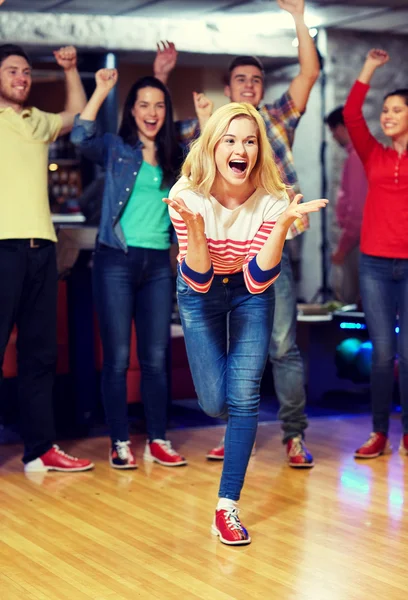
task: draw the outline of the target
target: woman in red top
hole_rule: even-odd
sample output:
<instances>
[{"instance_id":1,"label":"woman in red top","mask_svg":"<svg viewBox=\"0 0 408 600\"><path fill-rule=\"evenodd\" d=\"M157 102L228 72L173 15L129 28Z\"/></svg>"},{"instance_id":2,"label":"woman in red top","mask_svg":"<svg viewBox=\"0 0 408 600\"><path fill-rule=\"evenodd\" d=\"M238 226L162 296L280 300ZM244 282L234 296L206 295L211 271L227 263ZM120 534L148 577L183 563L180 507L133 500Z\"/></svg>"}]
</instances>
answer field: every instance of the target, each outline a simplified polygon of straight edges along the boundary
<instances>
[{"instance_id":1,"label":"woman in red top","mask_svg":"<svg viewBox=\"0 0 408 600\"><path fill-rule=\"evenodd\" d=\"M391 450L388 440L389 419L393 388L395 358L398 353L399 369L399 384L401 401L403 434L400 446L401 453L408 455L408 322L408 232L408 89L395 90L385 96L380 120L381 129L391 142L391 147L385 147L371 135L362 113L362 106L369 87L369 83L376 69L388 62L389 56L385 51L373 49L368 54L361 72L350 93L344 108L344 117L352 142L364 165L369 186L364 210L361 239L360 286L366 321L373 347L371 390L373 417L373 432L368 439L355 453L356 458L374 458ZM399 335L395 334L398 316Z\"/></svg>"}]
</instances>

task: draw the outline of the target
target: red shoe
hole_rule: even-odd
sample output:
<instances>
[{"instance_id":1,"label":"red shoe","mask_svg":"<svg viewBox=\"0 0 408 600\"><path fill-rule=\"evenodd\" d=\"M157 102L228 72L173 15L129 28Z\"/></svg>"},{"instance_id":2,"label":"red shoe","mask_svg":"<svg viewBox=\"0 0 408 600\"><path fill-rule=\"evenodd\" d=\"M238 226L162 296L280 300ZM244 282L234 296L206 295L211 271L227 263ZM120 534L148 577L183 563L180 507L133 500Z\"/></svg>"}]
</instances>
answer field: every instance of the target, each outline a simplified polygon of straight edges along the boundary
<instances>
[{"instance_id":1,"label":"red shoe","mask_svg":"<svg viewBox=\"0 0 408 600\"><path fill-rule=\"evenodd\" d=\"M116 441L113 445L110 451L109 456L109 461L111 466L116 469L136 469L137 467L136 461L134 456L130 447L131 441Z\"/></svg>"},{"instance_id":2,"label":"red shoe","mask_svg":"<svg viewBox=\"0 0 408 600\"><path fill-rule=\"evenodd\" d=\"M94 468L94 464L89 459L80 459L69 455L62 451L57 445L53 445L53 447L45 453L36 459L25 464L24 469L25 472L35 472L58 471L67 472L86 471Z\"/></svg>"},{"instance_id":3,"label":"red shoe","mask_svg":"<svg viewBox=\"0 0 408 600\"><path fill-rule=\"evenodd\" d=\"M151 442L147 441L143 457L147 462L156 462L162 465L172 467L186 465L187 463L186 459L175 451L172 447L170 441L156 439Z\"/></svg>"},{"instance_id":4,"label":"red shoe","mask_svg":"<svg viewBox=\"0 0 408 600\"><path fill-rule=\"evenodd\" d=\"M289 466L295 468L312 468L314 465L313 457L308 450L301 436L296 436L288 441L286 445L287 449L287 454Z\"/></svg>"},{"instance_id":5,"label":"red shoe","mask_svg":"<svg viewBox=\"0 0 408 600\"><path fill-rule=\"evenodd\" d=\"M224 437L223 437L220 442L219 446L215 447L209 451L206 455L207 460L215 460L220 461L224 460Z\"/></svg>"},{"instance_id":6,"label":"red shoe","mask_svg":"<svg viewBox=\"0 0 408 600\"><path fill-rule=\"evenodd\" d=\"M241 523L238 514L238 509L234 507L227 509L216 510L214 520L211 529L212 534L219 536L221 542L227 545L244 545L252 543L248 532Z\"/></svg>"},{"instance_id":7,"label":"red shoe","mask_svg":"<svg viewBox=\"0 0 408 600\"><path fill-rule=\"evenodd\" d=\"M399 448L399 452L404 455L408 455L408 434L404 434L401 439L400 445Z\"/></svg>"},{"instance_id":8,"label":"red shoe","mask_svg":"<svg viewBox=\"0 0 408 600\"><path fill-rule=\"evenodd\" d=\"M360 458L364 459L375 458L379 456L384 454L391 453L391 447L389 443L388 438L385 434L378 432L372 432L368 440L360 447L355 451L354 456L356 458Z\"/></svg>"},{"instance_id":9,"label":"red shoe","mask_svg":"<svg viewBox=\"0 0 408 600\"><path fill-rule=\"evenodd\" d=\"M206 458L209 460L220 460L218 461L224 460L224 455L225 451L224 444L224 438L221 439L220 445L212 449L207 453ZM254 456L256 453L256 444L255 442L252 451L251 456Z\"/></svg>"}]
</instances>

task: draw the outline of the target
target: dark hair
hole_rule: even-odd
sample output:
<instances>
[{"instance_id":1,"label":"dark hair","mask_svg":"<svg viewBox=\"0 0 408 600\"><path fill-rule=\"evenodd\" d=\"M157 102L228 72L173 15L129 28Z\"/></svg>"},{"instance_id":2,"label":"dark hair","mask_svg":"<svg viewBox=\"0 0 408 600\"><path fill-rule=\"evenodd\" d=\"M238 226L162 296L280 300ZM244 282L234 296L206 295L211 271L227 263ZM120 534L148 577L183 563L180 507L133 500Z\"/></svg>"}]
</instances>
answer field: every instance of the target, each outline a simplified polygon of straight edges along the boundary
<instances>
[{"instance_id":1,"label":"dark hair","mask_svg":"<svg viewBox=\"0 0 408 600\"><path fill-rule=\"evenodd\" d=\"M233 70L237 67L242 66L254 66L258 68L261 72L263 80L265 76L264 68L262 63L257 57L253 56L238 56L233 59L228 68L227 73L225 77L225 84L228 85L230 84L231 74Z\"/></svg>"},{"instance_id":2,"label":"dark hair","mask_svg":"<svg viewBox=\"0 0 408 600\"><path fill-rule=\"evenodd\" d=\"M408 88L401 88L389 93L387 93L384 97L384 102L388 97L395 96L399 96L403 98L407 106L408 104Z\"/></svg>"},{"instance_id":3,"label":"dark hair","mask_svg":"<svg viewBox=\"0 0 408 600\"><path fill-rule=\"evenodd\" d=\"M128 145L135 145L139 140L137 127L132 112L139 90L148 87L156 88L160 90L164 93L165 103L165 119L162 127L155 138L158 162L163 172L162 188L172 185L180 170L182 158L182 152L177 142L173 118L173 111L171 98L168 89L161 81L154 77L150 76L146 76L136 81L131 88L125 101L122 119L119 129L118 134Z\"/></svg>"},{"instance_id":4,"label":"dark hair","mask_svg":"<svg viewBox=\"0 0 408 600\"><path fill-rule=\"evenodd\" d=\"M344 107L343 106L339 106L331 112L325 117L325 123L332 129L336 128L339 125L344 125L344 121L343 112Z\"/></svg>"},{"instance_id":5,"label":"dark hair","mask_svg":"<svg viewBox=\"0 0 408 600\"><path fill-rule=\"evenodd\" d=\"M0 66L4 60L11 56L18 56L22 57L26 60L30 67L32 66L31 60L26 53L20 46L12 44L4 44L0 46Z\"/></svg>"}]
</instances>

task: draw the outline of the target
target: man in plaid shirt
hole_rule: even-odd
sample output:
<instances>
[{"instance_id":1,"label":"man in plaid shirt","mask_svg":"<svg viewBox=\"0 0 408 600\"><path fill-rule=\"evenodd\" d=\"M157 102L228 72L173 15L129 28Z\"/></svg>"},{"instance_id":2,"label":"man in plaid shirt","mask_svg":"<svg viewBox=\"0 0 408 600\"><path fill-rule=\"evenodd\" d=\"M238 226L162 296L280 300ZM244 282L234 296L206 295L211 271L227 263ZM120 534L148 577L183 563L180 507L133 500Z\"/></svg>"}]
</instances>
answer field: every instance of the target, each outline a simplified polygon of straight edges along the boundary
<instances>
[{"instance_id":1,"label":"man in plaid shirt","mask_svg":"<svg viewBox=\"0 0 408 600\"><path fill-rule=\"evenodd\" d=\"M304 20L304 0L277 0L279 6L293 16L299 45L298 50L300 72L291 82L287 91L273 103L260 106L264 93L264 72L262 64L255 56L241 56L234 59L229 68L224 93L232 102L247 102L257 107L264 120L268 136L284 181L291 187L288 194L293 195L300 191L292 153L295 130L306 107L311 90L319 75L320 66L317 51ZM269 357L272 363L275 389L280 407L278 415L282 422L283 442L286 446L289 465L293 467L313 468L313 458L304 444L304 432L308 425L305 410L305 397L303 364L296 342L296 289L289 256L289 249L286 243L282 257L280 276L274 284L276 300L274 324L269 353ZM193 92L197 118L177 123L180 138L186 145L197 137L211 114L212 102L202 94ZM177 54L174 44L169 43L159 47L154 66L154 75L166 84L169 74L176 64ZM286 239L291 239L309 228L306 214L303 219L297 219ZM207 459L220 460L224 459L224 447L222 441L220 446L209 451Z\"/></svg>"}]
</instances>

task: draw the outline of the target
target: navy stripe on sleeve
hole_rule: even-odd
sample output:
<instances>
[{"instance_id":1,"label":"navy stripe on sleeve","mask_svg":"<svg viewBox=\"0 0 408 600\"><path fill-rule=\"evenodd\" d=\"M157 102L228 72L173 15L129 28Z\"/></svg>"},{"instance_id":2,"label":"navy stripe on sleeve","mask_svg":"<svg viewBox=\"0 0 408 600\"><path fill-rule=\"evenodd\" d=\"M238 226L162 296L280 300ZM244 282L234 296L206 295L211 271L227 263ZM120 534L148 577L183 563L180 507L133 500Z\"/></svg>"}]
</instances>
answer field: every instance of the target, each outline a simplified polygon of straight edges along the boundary
<instances>
[{"instance_id":1,"label":"navy stripe on sleeve","mask_svg":"<svg viewBox=\"0 0 408 600\"><path fill-rule=\"evenodd\" d=\"M191 280L199 284L204 284L210 281L213 276L214 270L212 264L210 269L205 273L199 273L190 268L187 264L185 259L181 264L180 267L183 274L184 275Z\"/></svg>"},{"instance_id":2,"label":"navy stripe on sleeve","mask_svg":"<svg viewBox=\"0 0 408 600\"><path fill-rule=\"evenodd\" d=\"M261 270L256 261L256 255L248 264L248 268L251 276L254 280L259 283L265 283L270 280L276 277L280 273L281 269L281 261L274 267L270 269L266 270Z\"/></svg>"}]
</instances>

